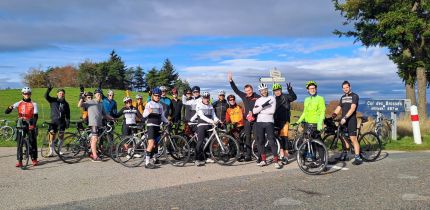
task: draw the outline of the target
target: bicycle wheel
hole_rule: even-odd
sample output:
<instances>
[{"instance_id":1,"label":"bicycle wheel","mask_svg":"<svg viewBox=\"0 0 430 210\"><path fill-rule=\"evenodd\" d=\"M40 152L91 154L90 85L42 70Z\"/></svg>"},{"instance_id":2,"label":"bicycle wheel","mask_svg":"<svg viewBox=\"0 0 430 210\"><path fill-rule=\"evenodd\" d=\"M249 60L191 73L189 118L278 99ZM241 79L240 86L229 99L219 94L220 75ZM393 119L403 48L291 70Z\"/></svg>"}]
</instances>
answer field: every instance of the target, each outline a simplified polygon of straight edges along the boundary
<instances>
[{"instance_id":1,"label":"bicycle wheel","mask_svg":"<svg viewBox=\"0 0 430 210\"><path fill-rule=\"evenodd\" d=\"M360 156L363 160L371 162L371 161L375 161L380 155L382 149L382 145L381 141L377 135L375 133L371 132L367 132L360 136L359 140L360 148Z\"/></svg>"},{"instance_id":2,"label":"bicycle wheel","mask_svg":"<svg viewBox=\"0 0 430 210\"><path fill-rule=\"evenodd\" d=\"M76 135L77 134L73 134L66 137L65 135L61 149L59 147L58 155L61 160L66 163L71 164L76 163L83 159L83 158L87 156L88 148L87 140L85 137Z\"/></svg>"},{"instance_id":3,"label":"bicycle wheel","mask_svg":"<svg viewBox=\"0 0 430 210\"><path fill-rule=\"evenodd\" d=\"M11 140L14 135L14 129L12 127L8 126L3 126L1 130L3 139L6 141L7 141Z\"/></svg>"},{"instance_id":4,"label":"bicycle wheel","mask_svg":"<svg viewBox=\"0 0 430 210\"><path fill-rule=\"evenodd\" d=\"M189 158L191 161L196 159L195 158L196 152L195 154L196 146L196 137L191 137L193 138L189 138L187 141L188 144L190 149L190 158Z\"/></svg>"},{"instance_id":5,"label":"bicycle wheel","mask_svg":"<svg viewBox=\"0 0 430 210\"><path fill-rule=\"evenodd\" d=\"M212 159L216 162L221 165L231 165L235 162L236 162L240 155L239 145L237 141L231 136L225 134L221 134L220 136L219 134L219 142L215 137L210 140L210 151Z\"/></svg>"},{"instance_id":6,"label":"bicycle wheel","mask_svg":"<svg viewBox=\"0 0 430 210\"><path fill-rule=\"evenodd\" d=\"M49 157L50 149L50 143L49 138L50 134L48 131L47 133L42 140L42 144L40 150L41 156L45 158L48 158Z\"/></svg>"},{"instance_id":7,"label":"bicycle wheel","mask_svg":"<svg viewBox=\"0 0 430 210\"><path fill-rule=\"evenodd\" d=\"M382 124L380 132L380 140L385 143L391 142L391 128L390 124L386 121L381 122Z\"/></svg>"},{"instance_id":8,"label":"bicycle wheel","mask_svg":"<svg viewBox=\"0 0 430 210\"><path fill-rule=\"evenodd\" d=\"M143 163L144 162L146 154L146 139L141 140L137 137L127 137L129 138L125 138L118 144L117 145L116 152L115 157L116 155L116 160L124 166L129 167L136 167Z\"/></svg>"},{"instance_id":9,"label":"bicycle wheel","mask_svg":"<svg viewBox=\"0 0 430 210\"><path fill-rule=\"evenodd\" d=\"M322 140L326 147L328 152L328 156L331 157L340 153L342 149L342 145L340 141L340 140L336 134L331 134L324 136L324 138Z\"/></svg>"},{"instance_id":10,"label":"bicycle wheel","mask_svg":"<svg viewBox=\"0 0 430 210\"><path fill-rule=\"evenodd\" d=\"M116 162L119 162L116 155L117 154L116 151L118 145L123 139L117 133L113 133L112 136L109 136L108 139L109 144L107 148L106 153L110 153L106 156L108 156L113 160Z\"/></svg>"},{"instance_id":11,"label":"bicycle wheel","mask_svg":"<svg viewBox=\"0 0 430 210\"><path fill-rule=\"evenodd\" d=\"M183 166L189 161L190 155L190 147L187 141L184 137L177 135L173 135L171 136L166 136L164 140L164 145L165 149L164 150L165 156L167 161L174 166L182 167Z\"/></svg>"},{"instance_id":12,"label":"bicycle wheel","mask_svg":"<svg viewBox=\"0 0 430 210\"><path fill-rule=\"evenodd\" d=\"M266 154L266 156L269 160L269 157L273 157L273 156L270 145L269 141L266 140L264 147L264 151ZM259 155L258 155L259 153L258 148L256 144L256 140L253 140L251 147L253 156L257 159L258 159ZM279 155L280 149L280 145L279 140L276 136L275 138L275 142L277 150L277 155Z\"/></svg>"},{"instance_id":13,"label":"bicycle wheel","mask_svg":"<svg viewBox=\"0 0 430 210\"><path fill-rule=\"evenodd\" d=\"M301 144L297 153L297 162L299 167L304 173L312 175L320 174L326 167L328 163L327 149L323 142L313 139Z\"/></svg>"},{"instance_id":14,"label":"bicycle wheel","mask_svg":"<svg viewBox=\"0 0 430 210\"><path fill-rule=\"evenodd\" d=\"M301 136L297 137L294 141L294 145L292 146L294 146L294 150L297 151L299 150L299 148L303 143L303 136Z\"/></svg>"},{"instance_id":15,"label":"bicycle wheel","mask_svg":"<svg viewBox=\"0 0 430 210\"><path fill-rule=\"evenodd\" d=\"M29 143L28 136L24 136L26 137L20 137L21 145L20 143L21 150L22 164L21 168L22 170L26 170L28 168L30 157L30 147Z\"/></svg>"}]
</instances>

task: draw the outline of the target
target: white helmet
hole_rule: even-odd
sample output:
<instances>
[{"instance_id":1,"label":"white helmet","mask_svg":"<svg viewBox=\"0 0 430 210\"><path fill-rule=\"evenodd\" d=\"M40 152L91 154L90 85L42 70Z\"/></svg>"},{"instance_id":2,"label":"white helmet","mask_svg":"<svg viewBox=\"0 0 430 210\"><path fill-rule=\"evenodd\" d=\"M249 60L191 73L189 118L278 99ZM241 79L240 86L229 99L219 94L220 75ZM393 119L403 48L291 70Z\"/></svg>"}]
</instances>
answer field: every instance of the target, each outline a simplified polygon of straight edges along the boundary
<instances>
[{"instance_id":1,"label":"white helmet","mask_svg":"<svg viewBox=\"0 0 430 210\"><path fill-rule=\"evenodd\" d=\"M131 98L127 96L128 97L124 97L123 101L124 103L128 101L132 101L132 99Z\"/></svg>"},{"instance_id":2,"label":"white helmet","mask_svg":"<svg viewBox=\"0 0 430 210\"><path fill-rule=\"evenodd\" d=\"M218 93L218 95L225 95L225 91L224 90L220 90Z\"/></svg>"},{"instance_id":3,"label":"white helmet","mask_svg":"<svg viewBox=\"0 0 430 210\"><path fill-rule=\"evenodd\" d=\"M139 94L137 94L136 97L136 99L142 99L143 97Z\"/></svg>"},{"instance_id":4,"label":"white helmet","mask_svg":"<svg viewBox=\"0 0 430 210\"><path fill-rule=\"evenodd\" d=\"M163 86L161 86L160 89L162 91L167 91L167 87Z\"/></svg>"},{"instance_id":5,"label":"white helmet","mask_svg":"<svg viewBox=\"0 0 430 210\"><path fill-rule=\"evenodd\" d=\"M209 98L210 97L210 93L206 91L205 91L200 95L205 98Z\"/></svg>"},{"instance_id":6,"label":"white helmet","mask_svg":"<svg viewBox=\"0 0 430 210\"><path fill-rule=\"evenodd\" d=\"M114 91L112 90L110 90L106 93L109 95L114 95Z\"/></svg>"},{"instance_id":7,"label":"white helmet","mask_svg":"<svg viewBox=\"0 0 430 210\"><path fill-rule=\"evenodd\" d=\"M21 92L24 93L31 93L32 92L30 87L25 87L23 88L22 88Z\"/></svg>"},{"instance_id":8,"label":"white helmet","mask_svg":"<svg viewBox=\"0 0 430 210\"><path fill-rule=\"evenodd\" d=\"M262 83L258 86L258 90L268 89L268 86L266 84Z\"/></svg>"}]
</instances>

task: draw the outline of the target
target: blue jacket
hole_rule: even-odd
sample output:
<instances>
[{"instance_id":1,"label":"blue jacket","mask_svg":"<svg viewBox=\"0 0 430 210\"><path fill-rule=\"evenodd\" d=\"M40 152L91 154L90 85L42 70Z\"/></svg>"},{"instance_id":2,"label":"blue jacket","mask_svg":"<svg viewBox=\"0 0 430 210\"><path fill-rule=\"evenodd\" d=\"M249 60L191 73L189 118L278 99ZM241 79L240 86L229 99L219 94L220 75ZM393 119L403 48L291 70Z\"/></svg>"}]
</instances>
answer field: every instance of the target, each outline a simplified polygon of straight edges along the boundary
<instances>
[{"instance_id":1,"label":"blue jacket","mask_svg":"<svg viewBox=\"0 0 430 210\"><path fill-rule=\"evenodd\" d=\"M117 104L115 100L110 101L107 97L103 97L103 102L102 100L103 106L107 114L113 117L117 117Z\"/></svg>"}]
</instances>

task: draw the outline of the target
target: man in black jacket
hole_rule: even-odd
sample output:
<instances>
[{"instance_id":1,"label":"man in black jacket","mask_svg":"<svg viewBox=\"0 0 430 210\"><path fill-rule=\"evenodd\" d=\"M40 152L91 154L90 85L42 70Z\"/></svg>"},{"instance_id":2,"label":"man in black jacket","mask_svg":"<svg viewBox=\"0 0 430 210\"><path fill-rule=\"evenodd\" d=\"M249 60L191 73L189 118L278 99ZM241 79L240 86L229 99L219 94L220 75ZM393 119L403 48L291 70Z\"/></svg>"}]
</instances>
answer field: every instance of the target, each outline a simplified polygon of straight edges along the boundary
<instances>
[{"instance_id":1,"label":"man in black jacket","mask_svg":"<svg viewBox=\"0 0 430 210\"><path fill-rule=\"evenodd\" d=\"M298 98L294 92L290 83L287 83L288 94L282 93L282 86L276 83L272 85L272 89L276 99L276 108L274 117L275 127L280 128L279 132L281 148L280 153L281 160L284 164L288 164L288 134L290 118L291 114L290 109L290 103L296 100Z\"/></svg>"},{"instance_id":2,"label":"man in black jacket","mask_svg":"<svg viewBox=\"0 0 430 210\"><path fill-rule=\"evenodd\" d=\"M177 88L173 88L172 91L172 101L171 99L173 109L172 112L172 121L174 128L174 132L175 130L177 133L181 126L181 121L182 109L183 105L181 100L178 97L178 93Z\"/></svg>"},{"instance_id":3,"label":"man in black jacket","mask_svg":"<svg viewBox=\"0 0 430 210\"><path fill-rule=\"evenodd\" d=\"M58 89L56 98L52 97L49 95L52 89L52 85L49 85L47 90L45 94L45 99L50 103L51 111L51 123L48 128L49 132L49 136L50 148L49 154L46 156L50 157L54 156L55 146L56 145L52 142L56 139L56 135L59 131L59 146L58 151L60 151L63 143L64 137L64 131L69 127L70 121L70 108L68 103L65 99L65 89Z\"/></svg>"},{"instance_id":4,"label":"man in black jacket","mask_svg":"<svg viewBox=\"0 0 430 210\"><path fill-rule=\"evenodd\" d=\"M241 98L245 108L245 115L246 117L244 129L246 138L245 141L245 161L250 161L252 160L251 156L252 152L251 147L251 134L253 129L252 127L256 117L252 112L253 108L254 108L255 102L260 96L253 91L253 87L249 84L245 85L244 88L244 92L240 91L237 87L232 78L232 73L228 73L228 80L233 91Z\"/></svg>"},{"instance_id":5,"label":"man in black jacket","mask_svg":"<svg viewBox=\"0 0 430 210\"><path fill-rule=\"evenodd\" d=\"M218 95L218 100L213 103L212 105L216 114L217 118L223 123L225 123L226 119L226 112L229 105L228 104L225 98L225 91L221 90Z\"/></svg>"}]
</instances>

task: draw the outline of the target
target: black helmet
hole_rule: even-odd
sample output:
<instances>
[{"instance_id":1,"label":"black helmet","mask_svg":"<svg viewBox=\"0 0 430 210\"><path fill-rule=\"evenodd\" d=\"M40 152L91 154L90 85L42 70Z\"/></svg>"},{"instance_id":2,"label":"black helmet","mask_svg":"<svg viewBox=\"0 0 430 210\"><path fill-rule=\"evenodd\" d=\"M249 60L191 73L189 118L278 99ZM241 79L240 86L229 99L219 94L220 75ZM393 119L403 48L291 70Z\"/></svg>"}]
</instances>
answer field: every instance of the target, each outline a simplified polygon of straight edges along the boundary
<instances>
[{"instance_id":1,"label":"black helmet","mask_svg":"<svg viewBox=\"0 0 430 210\"><path fill-rule=\"evenodd\" d=\"M196 86L192 87L192 92L200 92L200 87L199 86Z\"/></svg>"}]
</instances>

